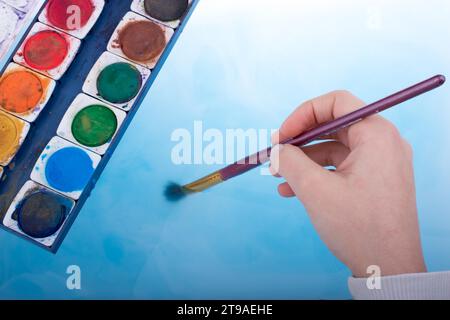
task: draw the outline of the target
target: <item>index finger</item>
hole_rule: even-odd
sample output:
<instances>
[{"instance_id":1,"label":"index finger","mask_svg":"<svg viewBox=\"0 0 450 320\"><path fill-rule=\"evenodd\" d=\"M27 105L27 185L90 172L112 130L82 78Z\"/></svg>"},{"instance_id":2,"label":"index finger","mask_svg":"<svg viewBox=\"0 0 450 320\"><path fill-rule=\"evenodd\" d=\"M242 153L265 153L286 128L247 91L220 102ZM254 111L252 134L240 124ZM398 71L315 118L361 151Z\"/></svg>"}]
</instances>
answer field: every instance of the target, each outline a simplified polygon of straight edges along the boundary
<instances>
[{"instance_id":1,"label":"index finger","mask_svg":"<svg viewBox=\"0 0 450 320\"><path fill-rule=\"evenodd\" d=\"M357 110L365 105L363 101L347 91L334 91L332 92L305 102L292 113L282 125L277 135L275 135L273 143L276 144L297 136L324 123L334 120ZM348 133L348 129L344 129L337 132L334 137L345 145L350 147L350 143Z\"/></svg>"}]
</instances>

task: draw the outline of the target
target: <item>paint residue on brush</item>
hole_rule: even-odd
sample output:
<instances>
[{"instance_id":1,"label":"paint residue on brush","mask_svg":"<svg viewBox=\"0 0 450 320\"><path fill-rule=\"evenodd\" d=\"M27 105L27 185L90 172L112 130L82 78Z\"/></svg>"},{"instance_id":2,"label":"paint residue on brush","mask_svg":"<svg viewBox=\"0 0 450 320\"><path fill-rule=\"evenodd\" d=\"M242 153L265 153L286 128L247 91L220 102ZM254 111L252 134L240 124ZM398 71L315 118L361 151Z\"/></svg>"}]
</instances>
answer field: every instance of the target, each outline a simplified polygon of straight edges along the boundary
<instances>
[{"instance_id":1,"label":"paint residue on brush","mask_svg":"<svg viewBox=\"0 0 450 320\"><path fill-rule=\"evenodd\" d=\"M142 85L142 76L135 66L128 63L115 63L102 70L97 80L97 88L100 96L107 101L115 104L128 102L135 98L139 91Z\"/></svg>"},{"instance_id":2,"label":"paint residue on brush","mask_svg":"<svg viewBox=\"0 0 450 320\"><path fill-rule=\"evenodd\" d=\"M16 71L2 77L0 81L0 107L7 111L20 114L25 114L33 110L40 102L44 97L44 91L50 82L43 79L41 79L33 73L26 71Z\"/></svg>"},{"instance_id":3,"label":"paint residue on brush","mask_svg":"<svg viewBox=\"0 0 450 320\"><path fill-rule=\"evenodd\" d=\"M6 164L11 157L16 153L20 145L21 134L24 129L24 123L18 119L5 113L0 112L0 164Z\"/></svg>"},{"instance_id":4,"label":"paint residue on brush","mask_svg":"<svg viewBox=\"0 0 450 320\"><path fill-rule=\"evenodd\" d=\"M166 187L164 193L165 198L170 202L176 202L184 198L188 195L188 193L182 186L178 184L173 182L169 182Z\"/></svg>"},{"instance_id":5,"label":"paint residue on brush","mask_svg":"<svg viewBox=\"0 0 450 320\"><path fill-rule=\"evenodd\" d=\"M157 24L150 21L133 21L124 26L122 30L120 30L118 39L119 45L125 55L129 58L136 61L143 62L150 61L158 57L164 49L166 45L166 40L163 28Z\"/></svg>"},{"instance_id":6,"label":"paint residue on brush","mask_svg":"<svg viewBox=\"0 0 450 320\"><path fill-rule=\"evenodd\" d=\"M19 227L24 233L34 238L45 238L54 234L59 230L63 223L69 210L66 199L54 193L47 191L37 191L24 198L16 210L16 214Z\"/></svg>"},{"instance_id":7,"label":"paint residue on brush","mask_svg":"<svg viewBox=\"0 0 450 320\"><path fill-rule=\"evenodd\" d=\"M47 9L47 17L50 23L58 28L69 31L72 30L76 30L80 29L85 26L91 17L93 13L95 8L92 0L50 0ZM78 20L74 19L74 14L79 12L80 16ZM80 11L74 12L72 8L78 8Z\"/></svg>"},{"instance_id":8,"label":"paint residue on brush","mask_svg":"<svg viewBox=\"0 0 450 320\"><path fill-rule=\"evenodd\" d=\"M52 154L48 160L45 170L45 176L48 182L51 187L63 192L74 192L83 190L89 181L94 171L92 158L90 158L88 154L79 148L74 147L70 147L59 150Z\"/></svg>"},{"instance_id":9,"label":"paint residue on brush","mask_svg":"<svg viewBox=\"0 0 450 320\"><path fill-rule=\"evenodd\" d=\"M145 0L144 5L146 13L152 17L161 21L167 22L177 20L181 18L186 11L188 7L188 0Z\"/></svg>"},{"instance_id":10,"label":"paint residue on brush","mask_svg":"<svg viewBox=\"0 0 450 320\"><path fill-rule=\"evenodd\" d=\"M69 48L68 43L65 37L59 33L51 30L45 30L47 31L42 31L35 34L28 39L25 44L23 53L25 61L28 65L35 69L44 71L54 69L62 64L67 56Z\"/></svg>"},{"instance_id":11,"label":"paint residue on brush","mask_svg":"<svg viewBox=\"0 0 450 320\"><path fill-rule=\"evenodd\" d=\"M81 110L75 117L72 123L72 133L75 139L82 145L90 147L96 147L104 145L111 140L117 130L118 122L115 113L105 106L99 105L92 105Z\"/></svg>"}]
</instances>

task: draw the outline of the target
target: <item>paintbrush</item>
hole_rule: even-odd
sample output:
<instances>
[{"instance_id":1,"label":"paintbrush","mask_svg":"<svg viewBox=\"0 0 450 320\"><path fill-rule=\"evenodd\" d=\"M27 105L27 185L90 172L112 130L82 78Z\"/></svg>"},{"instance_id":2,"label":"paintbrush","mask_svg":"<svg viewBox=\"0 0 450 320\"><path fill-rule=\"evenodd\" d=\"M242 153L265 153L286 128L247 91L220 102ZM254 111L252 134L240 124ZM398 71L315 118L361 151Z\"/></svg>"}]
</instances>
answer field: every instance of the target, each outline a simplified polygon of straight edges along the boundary
<instances>
[{"instance_id":1,"label":"paintbrush","mask_svg":"<svg viewBox=\"0 0 450 320\"><path fill-rule=\"evenodd\" d=\"M431 78L362 108L344 116L323 124L294 138L289 139L280 143L302 147L316 140L330 135L361 121L366 118L393 107L439 87L445 83L446 79L444 75L438 75ZM252 170L269 161L272 147L249 156L224 168L194 182L182 186L171 182L166 189L165 195L170 200L178 200L187 195L200 192Z\"/></svg>"}]
</instances>

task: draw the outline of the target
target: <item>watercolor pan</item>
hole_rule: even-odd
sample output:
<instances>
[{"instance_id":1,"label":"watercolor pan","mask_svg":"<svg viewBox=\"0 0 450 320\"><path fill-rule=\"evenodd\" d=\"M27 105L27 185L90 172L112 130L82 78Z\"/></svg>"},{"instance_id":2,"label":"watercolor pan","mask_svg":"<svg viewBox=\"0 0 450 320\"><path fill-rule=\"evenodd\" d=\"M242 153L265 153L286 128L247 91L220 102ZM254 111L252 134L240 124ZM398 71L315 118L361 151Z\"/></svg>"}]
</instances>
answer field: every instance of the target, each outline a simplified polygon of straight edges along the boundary
<instances>
[{"instance_id":1,"label":"watercolor pan","mask_svg":"<svg viewBox=\"0 0 450 320\"><path fill-rule=\"evenodd\" d=\"M22 26L25 18L25 14L17 9L2 1L0 1L0 18L1 16L0 25L0 59L9 49L9 45L14 41L15 37Z\"/></svg>"},{"instance_id":2,"label":"watercolor pan","mask_svg":"<svg viewBox=\"0 0 450 320\"><path fill-rule=\"evenodd\" d=\"M192 0L133 0L131 7L131 10L146 17L150 19L161 23L171 28L177 28L180 23L180 19L188 8Z\"/></svg>"},{"instance_id":3,"label":"watercolor pan","mask_svg":"<svg viewBox=\"0 0 450 320\"><path fill-rule=\"evenodd\" d=\"M30 129L30 125L26 122L7 113L0 111L0 165L4 167L9 165L20 149Z\"/></svg>"},{"instance_id":4,"label":"watercolor pan","mask_svg":"<svg viewBox=\"0 0 450 320\"><path fill-rule=\"evenodd\" d=\"M81 44L80 40L65 33L59 31L53 28L38 22L33 27L20 48L14 57L15 62L24 66L32 69L55 80L59 80L69 68L77 53Z\"/></svg>"},{"instance_id":5,"label":"watercolor pan","mask_svg":"<svg viewBox=\"0 0 450 320\"><path fill-rule=\"evenodd\" d=\"M184 16L180 20L180 25L175 29L162 54L151 72L149 68L130 62L128 58L116 57L122 62L127 62L134 65L144 75L142 81L142 88L135 98L125 106L110 104L106 101L101 101L96 92L84 92L100 103L107 105L110 109L125 115L122 125L118 129L103 155L98 154L85 147L62 138L57 135L58 130L77 96L83 93L89 74L94 79L100 75L99 70L93 70L95 65L100 61L102 56L116 56L107 50L108 43L115 33L118 25L123 21L125 16L130 14L131 0L111 0L105 1L105 5L97 21L85 38L80 42L81 46L70 66L56 83L56 87L50 99L41 112L38 118L31 124L7 113L2 113L7 116L16 119L28 125L29 131L28 135L11 163L3 168L3 178L0 184L0 228L26 240L35 245L52 253L56 253L87 200L134 117L137 113L144 99L162 68L177 40L182 33L199 0L193 0ZM53 242L43 242L37 238L33 238L17 230L5 226L3 222L15 199L24 199L18 194L30 180L45 190L58 194L74 201L73 209L64 222L60 229L54 236ZM49 182L45 171L50 160L58 152L53 152L58 146L62 149L76 149L77 155L88 155L92 162L92 168L96 167L95 171L83 176L83 181L69 179L72 185L68 186L51 175ZM24 34L14 52L20 51L28 34L34 26L48 1L45 1L34 17L33 23ZM67 153L64 152L52 160L50 173L59 170L58 165L60 158L67 158ZM33 215L26 215L27 220L23 222L25 229L32 234L37 231L27 229L33 219ZM8 65L15 56L13 52L9 58ZM151 21L143 16L138 16L145 21ZM52 224L52 231L58 225ZM66 175L66 168L62 172Z\"/></svg>"},{"instance_id":6,"label":"watercolor pan","mask_svg":"<svg viewBox=\"0 0 450 320\"><path fill-rule=\"evenodd\" d=\"M4 58L11 53L14 48L12 44L22 37L23 33L27 30L31 21L35 20L35 16L46 0L0 0L0 17L3 17L0 21L0 71L4 67L7 62Z\"/></svg>"},{"instance_id":7,"label":"watercolor pan","mask_svg":"<svg viewBox=\"0 0 450 320\"><path fill-rule=\"evenodd\" d=\"M71 35L79 39L84 39L95 24L99 17L105 5L105 0L50 0L45 7L39 17L39 21ZM80 13L80 19L76 20L70 17L78 12ZM79 11L71 10L71 6L78 6Z\"/></svg>"},{"instance_id":8,"label":"watercolor pan","mask_svg":"<svg viewBox=\"0 0 450 320\"><path fill-rule=\"evenodd\" d=\"M114 107L108 105L98 100L84 94L79 94L70 106L61 123L57 131L58 136L96 153L102 155L106 152L116 134L126 117L126 113Z\"/></svg>"},{"instance_id":9,"label":"watercolor pan","mask_svg":"<svg viewBox=\"0 0 450 320\"><path fill-rule=\"evenodd\" d=\"M174 30L168 27L146 18L133 12L128 12L124 17L116 29L108 44L108 51L148 68L153 69L156 65L164 52L167 45L174 34ZM151 43L154 44L156 42L159 46L156 48L147 44Z\"/></svg>"},{"instance_id":10,"label":"watercolor pan","mask_svg":"<svg viewBox=\"0 0 450 320\"><path fill-rule=\"evenodd\" d=\"M26 182L11 204L3 220L4 226L47 247L51 247L57 238L63 226L71 212L75 204L73 200L68 198L30 180ZM42 207L45 209L39 212L30 210L30 207Z\"/></svg>"},{"instance_id":11,"label":"watercolor pan","mask_svg":"<svg viewBox=\"0 0 450 320\"><path fill-rule=\"evenodd\" d=\"M28 122L34 122L37 118L48 102L55 88L56 84L54 80L14 63L10 63L0 79L0 109L4 111L12 114Z\"/></svg>"},{"instance_id":12,"label":"watercolor pan","mask_svg":"<svg viewBox=\"0 0 450 320\"><path fill-rule=\"evenodd\" d=\"M78 200L92 177L101 159L99 155L78 146L59 137L54 137L44 149L42 153L39 157L31 173L31 179L36 182L71 198L75 200Z\"/></svg>"},{"instance_id":13,"label":"watercolor pan","mask_svg":"<svg viewBox=\"0 0 450 320\"><path fill-rule=\"evenodd\" d=\"M130 110L139 94L149 78L151 74L150 70L139 65L108 52L104 52L95 64L88 76L83 86L83 92L92 96L102 101L126 111Z\"/></svg>"}]
</instances>

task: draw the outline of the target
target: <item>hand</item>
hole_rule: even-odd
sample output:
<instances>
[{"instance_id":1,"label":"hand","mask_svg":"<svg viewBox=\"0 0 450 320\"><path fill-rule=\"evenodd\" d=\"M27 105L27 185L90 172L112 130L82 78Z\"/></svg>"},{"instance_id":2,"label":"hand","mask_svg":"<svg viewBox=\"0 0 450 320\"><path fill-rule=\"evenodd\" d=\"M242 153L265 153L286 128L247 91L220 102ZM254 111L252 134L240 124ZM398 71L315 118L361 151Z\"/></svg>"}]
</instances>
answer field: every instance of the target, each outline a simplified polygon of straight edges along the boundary
<instances>
[{"instance_id":1,"label":"hand","mask_svg":"<svg viewBox=\"0 0 450 320\"><path fill-rule=\"evenodd\" d=\"M427 272L421 246L416 203L412 149L390 122L378 115L366 119L327 138L328 141L306 147L302 149L289 145L277 145L281 141L298 135L307 130L356 110L364 105L363 101L344 91L337 91L314 99L303 104L286 120L279 131L273 138L274 149L271 160L271 173L284 177L287 182L279 185L279 193L284 197L296 196L304 204L311 220L322 239L337 258L349 267L355 277L367 277L367 268L372 265L380 266L383 276L410 273ZM336 167L335 171L328 170L323 167Z\"/></svg>"}]
</instances>

